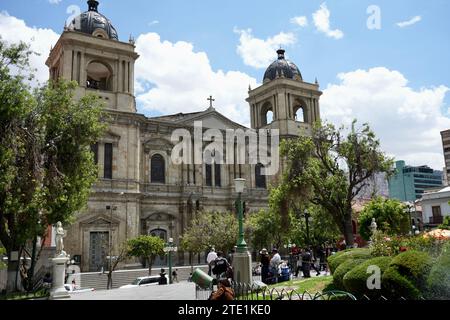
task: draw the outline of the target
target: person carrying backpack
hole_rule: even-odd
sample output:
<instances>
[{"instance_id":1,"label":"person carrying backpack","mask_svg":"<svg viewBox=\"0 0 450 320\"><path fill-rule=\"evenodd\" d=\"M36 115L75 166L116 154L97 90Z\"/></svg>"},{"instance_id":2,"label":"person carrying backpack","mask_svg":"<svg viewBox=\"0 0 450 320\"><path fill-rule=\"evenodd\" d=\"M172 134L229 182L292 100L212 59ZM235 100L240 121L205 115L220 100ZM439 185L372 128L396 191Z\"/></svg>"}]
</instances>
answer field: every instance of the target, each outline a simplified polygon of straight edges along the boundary
<instances>
[{"instance_id":1,"label":"person carrying backpack","mask_svg":"<svg viewBox=\"0 0 450 320\"><path fill-rule=\"evenodd\" d=\"M221 274L222 275L227 272L227 271L230 266L230 265L226 258L224 257L222 252L218 251L217 253L217 257L214 262L214 266L212 269L213 274L216 275L217 278L221 278Z\"/></svg>"}]
</instances>

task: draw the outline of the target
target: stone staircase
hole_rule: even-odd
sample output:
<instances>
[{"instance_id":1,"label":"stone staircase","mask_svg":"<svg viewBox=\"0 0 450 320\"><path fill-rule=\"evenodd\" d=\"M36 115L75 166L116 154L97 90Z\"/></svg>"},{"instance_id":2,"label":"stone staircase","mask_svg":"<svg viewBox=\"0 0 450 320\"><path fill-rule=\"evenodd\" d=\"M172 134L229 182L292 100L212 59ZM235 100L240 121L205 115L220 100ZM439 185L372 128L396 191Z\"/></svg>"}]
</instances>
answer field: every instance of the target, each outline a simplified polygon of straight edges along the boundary
<instances>
[{"instance_id":1,"label":"stone staircase","mask_svg":"<svg viewBox=\"0 0 450 320\"><path fill-rule=\"evenodd\" d=\"M94 288L97 290L107 290L107 273L93 272L88 273L70 274L68 281L70 283L73 276L78 280L76 284L83 288ZM148 276L148 269L136 269L134 270L122 270L114 271L112 277L113 285L113 289L133 282L137 277ZM188 280L191 270L191 266L178 266L171 269L173 270L177 269L178 277L178 281L184 281ZM200 266L194 266L194 270L198 268L206 272L208 271L208 265L202 265ZM159 275L161 267L156 268L152 268L152 275ZM168 268L164 267L164 268L168 275Z\"/></svg>"}]
</instances>

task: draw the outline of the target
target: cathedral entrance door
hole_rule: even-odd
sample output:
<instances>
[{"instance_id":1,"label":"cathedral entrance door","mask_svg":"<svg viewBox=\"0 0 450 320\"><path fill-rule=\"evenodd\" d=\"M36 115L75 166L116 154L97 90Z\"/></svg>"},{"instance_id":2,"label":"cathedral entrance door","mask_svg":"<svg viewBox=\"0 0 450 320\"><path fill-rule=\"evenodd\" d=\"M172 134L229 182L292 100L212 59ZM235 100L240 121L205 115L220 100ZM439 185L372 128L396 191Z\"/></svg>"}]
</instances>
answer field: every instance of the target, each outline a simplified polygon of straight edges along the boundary
<instances>
[{"instance_id":1,"label":"cathedral entrance door","mask_svg":"<svg viewBox=\"0 0 450 320\"><path fill-rule=\"evenodd\" d=\"M89 270L94 272L99 271L104 268L105 272L107 267L107 262L106 260L109 241L109 232L90 232L89 263Z\"/></svg>"},{"instance_id":2,"label":"cathedral entrance door","mask_svg":"<svg viewBox=\"0 0 450 320\"><path fill-rule=\"evenodd\" d=\"M167 231L162 229L155 229L150 232L151 237L152 236L161 238L165 242L167 242ZM167 260L165 255L161 256L156 256L153 265L156 267L162 267L167 266Z\"/></svg>"}]
</instances>

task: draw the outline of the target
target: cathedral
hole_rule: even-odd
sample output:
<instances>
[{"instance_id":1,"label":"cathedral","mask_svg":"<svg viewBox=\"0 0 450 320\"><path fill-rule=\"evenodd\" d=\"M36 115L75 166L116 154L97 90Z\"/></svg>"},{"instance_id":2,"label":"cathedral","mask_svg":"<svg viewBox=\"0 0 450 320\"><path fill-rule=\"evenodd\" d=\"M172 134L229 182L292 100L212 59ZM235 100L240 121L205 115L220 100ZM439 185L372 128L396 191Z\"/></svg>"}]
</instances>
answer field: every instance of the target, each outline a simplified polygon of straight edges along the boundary
<instances>
[{"instance_id":1,"label":"cathedral","mask_svg":"<svg viewBox=\"0 0 450 320\"><path fill-rule=\"evenodd\" d=\"M51 79L75 80L78 84L75 94L76 99L90 93L98 95L103 101L110 117L106 134L92 148L99 171L98 180L93 187L86 209L77 213L73 224L69 227L65 243L66 250L79 264L83 272L98 271L106 265L110 247L113 253L125 240L145 234L161 237L166 241L172 237L176 246L192 218L200 211L233 212L236 195L234 188L234 178L246 178L246 189L242 195L246 212L250 213L267 207L268 194L267 187L275 177L262 174L262 164L228 164L222 163L176 164L170 159L174 145L170 138L173 131L181 128L193 132L195 123L201 121L204 131L211 128L223 131L230 129L249 129L229 119L215 109L211 96L209 108L196 112L150 117L138 113L134 93L134 65L139 56L132 41L122 42L110 20L100 13L98 1L89 0L88 10L77 17L66 28L53 48L46 62ZM285 50L279 49L275 61L266 69L261 86L248 90L248 102L252 129L278 129L280 139L293 137L310 132L313 123L320 120L319 98L321 94L318 83L305 83L297 66L285 58ZM179 250L176 254L175 263L180 265L189 264L189 255ZM161 257L154 265L163 265L165 260Z\"/></svg>"}]
</instances>

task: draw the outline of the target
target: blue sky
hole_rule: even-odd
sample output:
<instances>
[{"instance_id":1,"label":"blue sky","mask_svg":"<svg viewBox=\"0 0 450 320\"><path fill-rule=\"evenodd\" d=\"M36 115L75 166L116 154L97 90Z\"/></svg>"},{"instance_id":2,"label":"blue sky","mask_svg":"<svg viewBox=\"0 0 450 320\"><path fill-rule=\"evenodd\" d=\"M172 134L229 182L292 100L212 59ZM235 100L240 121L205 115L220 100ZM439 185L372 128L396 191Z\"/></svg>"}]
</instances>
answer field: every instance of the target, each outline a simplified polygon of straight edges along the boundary
<instances>
[{"instance_id":1,"label":"blue sky","mask_svg":"<svg viewBox=\"0 0 450 320\"><path fill-rule=\"evenodd\" d=\"M350 121L352 117L371 123L387 152L412 164L429 164L439 169L443 166L442 149L439 131L450 127L448 112L450 104L450 61L449 57L450 45L450 1L442 0L419 1L407 0L386 1L382 0L286 0L281 2L254 0L239 1L175 0L156 1L140 0L127 1L111 0L100 0L99 11L110 19L118 31L120 40L127 41L131 33L137 40L137 52L155 52L155 55L142 55L136 67L137 97L140 112L152 115L183 111L194 111L207 106L206 98L211 94L216 95L218 110L233 119L245 124L249 123L248 108L244 100L248 84L256 85L261 83L266 61L274 60L277 56L273 50L273 57L261 56L262 49L269 47L275 50L277 38L286 50L288 58L297 64L305 81L312 82L317 76L324 94L321 103L321 111L324 117L338 125ZM62 31L69 6L76 5L86 11L86 1L72 0L53 1L49 0L3 0L0 5L0 11L26 23L26 28L51 29L55 34L45 44L54 42L55 36ZM366 11L370 5L377 5L381 14L381 30L368 30L366 23L369 16ZM341 32L341 37L326 35L313 17L321 8L328 12L329 31ZM13 23L4 22L0 35L10 41L14 39ZM294 17L304 17L308 23L302 26L291 22ZM199 85L195 88L181 81L177 77L195 78L191 82ZM408 21L415 17L421 17L416 22L400 28L396 23ZM161 76L150 71L160 65L168 71ZM169 96L163 87L172 92L179 92L178 99ZM35 36L44 42L45 32L36 32ZM196 68L204 71L204 77L197 75ZM151 59L166 60L158 64ZM360 83L368 84L362 89Z\"/></svg>"},{"instance_id":2,"label":"blue sky","mask_svg":"<svg viewBox=\"0 0 450 320\"><path fill-rule=\"evenodd\" d=\"M331 17L333 26L344 31L345 35L341 41L332 41L322 36L311 27L300 29L289 22L292 17L302 15L310 16L324 1L304 0L287 0L279 4L273 1L258 0L250 1L229 0L225 1L203 0L182 1L178 0L153 1L143 0L121 1L117 0L101 0L99 10L109 18L118 30L120 39L126 41L131 33L135 36L151 31L159 33L163 39L175 42L181 40L192 42L197 50L207 52L213 69L240 70L258 79L262 78L263 70L256 70L243 64L235 49L240 37L232 31L234 27L244 29L252 27L255 37L264 38L282 31L286 32L293 31L298 35L298 43L287 47L287 53L292 60L297 63L305 78L312 82L317 75L321 83L335 82L336 73L381 65L401 71L409 79L411 86L418 88L422 86L445 84L450 85L450 43L449 39L450 35L450 2L445 0L416 1L406 0L385 1L375 0L330 0L325 2L332 13ZM6 10L9 14L26 21L29 25L61 31L65 20L70 15L65 12L70 5L79 5L83 11L86 6L85 1L63 0L57 5L50 4L48 0L4 0L0 5L0 10ZM373 3L381 8L382 26L381 30L369 30L366 26L366 8ZM399 29L394 23L407 20L416 15L421 15L423 20L414 27ZM154 20L160 23L151 25Z\"/></svg>"}]
</instances>

